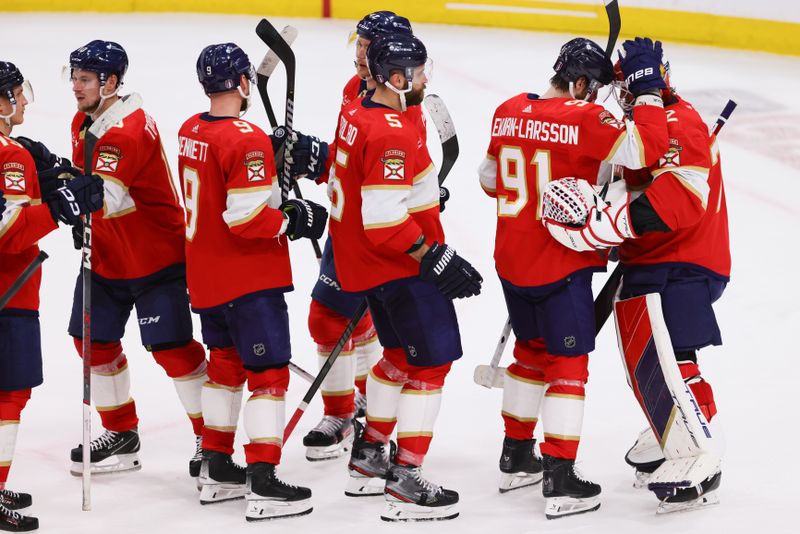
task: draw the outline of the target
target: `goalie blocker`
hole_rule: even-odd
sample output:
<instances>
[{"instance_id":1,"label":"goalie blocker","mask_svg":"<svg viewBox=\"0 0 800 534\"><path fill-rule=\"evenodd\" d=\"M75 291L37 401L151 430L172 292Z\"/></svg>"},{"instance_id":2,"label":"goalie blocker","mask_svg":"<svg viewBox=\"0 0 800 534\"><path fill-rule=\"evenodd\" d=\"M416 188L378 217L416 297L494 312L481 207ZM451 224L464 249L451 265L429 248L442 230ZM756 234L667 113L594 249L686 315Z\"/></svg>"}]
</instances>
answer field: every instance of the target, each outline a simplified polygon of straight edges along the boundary
<instances>
[{"instance_id":1,"label":"goalie blocker","mask_svg":"<svg viewBox=\"0 0 800 534\"><path fill-rule=\"evenodd\" d=\"M629 384L645 414L666 460L648 478L648 487L662 502L658 513L669 512L719 502L714 492L719 485L720 471L719 439L715 437L696 397L682 377L663 315L660 294L653 293L617 301L614 306L619 344Z\"/></svg>"}]
</instances>

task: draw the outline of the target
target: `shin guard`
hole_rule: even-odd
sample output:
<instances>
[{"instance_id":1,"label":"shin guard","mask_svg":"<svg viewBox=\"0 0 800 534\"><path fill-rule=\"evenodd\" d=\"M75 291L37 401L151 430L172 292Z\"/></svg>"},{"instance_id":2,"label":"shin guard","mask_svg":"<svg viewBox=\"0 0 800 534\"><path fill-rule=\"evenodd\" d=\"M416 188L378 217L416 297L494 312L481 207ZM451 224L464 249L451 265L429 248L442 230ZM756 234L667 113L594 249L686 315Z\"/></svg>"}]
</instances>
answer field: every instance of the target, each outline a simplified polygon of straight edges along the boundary
<instances>
[{"instance_id":1,"label":"shin guard","mask_svg":"<svg viewBox=\"0 0 800 534\"><path fill-rule=\"evenodd\" d=\"M405 354L402 349L390 348L384 350L384 357L371 369L367 381L367 407L365 438L368 441L388 443L397 421L398 404L403 387L407 380L407 374L398 369L393 360L405 359Z\"/></svg>"},{"instance_id":2,"label":"shin guard","mask_svg":"<svg viewBox=\"0 0 800 534\"><path fill-rule=\"evenodd\" d=\"M402 390L398 404L397 419L397 442L398 446L396 462L400 464L420 466L423 462L433 436L433 428L438 415L441 403L442 389L445 378L451 367L449 363L440 366L409 369L409 380Z\"/></svg>"},{"instance_id":3,"label":"shin guard","mask_svg":"<svg viewBox=\"0 0 800 534\"><path fill-rule=\"evenodd\" d=\"M202 389L207 379L207 364L203 347L197 341L193 340L184 346L167 350L154 351L153 356L156 361L165 371L169 377L173 379L174 385L180 401L190 420L195 435L201 435L203 424L201 403Z\"/></svg>"},{"instance_id":4,"label":"shin guard","mask_svg":"<svg viewBox=\"0 0 800 534\"><path fill-rule=\"evenodd\" d=\"M270 369L258 372L247 371L248 381L248 387L252 393L245 406L244 413L244 423L249 441L245 446L246 463L250 465L261 462L276 464L280 463L283 435L285 424L285 394L288 387L289 377L288 366L277 369Z\"/></svg>"},{"instance_id":5,"label":"shin guard","mask_svg":"<svg viewBox=\"0 0 800 534\"><path fill-rule=\"evenodd\" d=\"M233 454L233 446L242 399L242 387L245 381L245 372L236 350L232 347L211 348L208 369L208 380L203 386L201 396L204 425L202 437L203 448L230 455Z\"/></svg>"},{"instance_id":6,"label":"shin guard","mask_svg":"<svg viewBox=\"0 0 800 534\"><path fill-rule=\"evenodd\" d=\"M91 378L92 382L91 395L102 422L102 426L108 430L120 432L131 430L138 425L135 403L130 394L130 374L126 357L122 351L121 342L108 343L92 342L91 348L92 352ZM77 338L73 338L77 351L82 355L82 341Z\"/></svg>"},{"instance_id":7,"label":"shin guard","mask_svg":"<svg viewBox=\"0 0 800 534\"><path fill-rule=\"evenodd\" d=\"M31 393L30 389L14 391L0 391L0 490L4 489L13 459L15 448L17 435L22 411L30 397Z\"/></svg>"}]
</instances>

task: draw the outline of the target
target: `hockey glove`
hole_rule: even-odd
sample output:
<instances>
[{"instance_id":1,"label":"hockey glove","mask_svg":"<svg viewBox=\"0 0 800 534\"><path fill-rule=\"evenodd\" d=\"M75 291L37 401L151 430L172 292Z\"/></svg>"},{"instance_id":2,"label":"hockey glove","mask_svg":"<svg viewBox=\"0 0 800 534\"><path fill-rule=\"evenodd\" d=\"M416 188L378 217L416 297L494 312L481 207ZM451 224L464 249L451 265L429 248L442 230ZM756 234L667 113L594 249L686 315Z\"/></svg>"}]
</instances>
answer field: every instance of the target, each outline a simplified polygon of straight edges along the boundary
<instances>
[{"instance_id":1,"label":"hockey glove","mask_svg":"<svg viewBox=\"0 0 800 534\"><path fill-rule=\"evenodd\" d=\"M50 196L56 190L65 185L68 180L83 175L82 170L69 166L59 166L49 169L37 172L42 198Z\"/></svg>"},{"instance_id":2,"label":"hockey glove","mask_svg":"<svg viewBox=\"0 0 800 534\"><path fill-rule=\"evenodd\" d=\"M73 225L80 223L80 216L87 213L91 213L102 208L104 194L103 181L98 175L78 176L68 181L65 185L54 191L44 199L48 204L52 216L55 221Z\"/></svg>"},{"instance_id":3,"label":"hockey glove","mask_svg":"<svg viewBox=\"0 0 800 534\"><path fill-rule=\"evenodd\" d=\"M71 167L72 165L69 159L60 157L51 153L43 143L29 139L29 138L21 136L15 138L32 156L36 166L37 172L41 173L43 171L51 169L55 167Z\"/></svg>"},{"instance_id":4,"label":"hockey glove","mask_svg":"<svg viewBox=\"0 0 800 534\"><path fill-rule=\"evenodd\" d=\"M290 240L296 240L301 238L320 239L324 231L327 219L327 210L322 206L311 201L298 199L290 199L281 204L280 209L288 217L289 221L285 233Z\"/></svg>"},{"instance_id":5,"label":"hockey glove","mask_svg":"<svg viewBox=\"0 0 800 534\"><path fill-rule=\"evenodd\" d=\"M6 207L6 201L2 190L0 190L0 219L1 219L5 211Z\"/></svg>"},{"instance_id":6,"label":"hockey glove","mask_svg":"<svg viewBox=\"0 0 800 534\"><path fill-rule=\"evenodd\" d=\"M440 212L444 212L446 202L449 200L450 196L449 190L443 186L439 186L439 198Z\"/></svg>"},{"instance_id":7,"label":"hockey glove","mask_svg":"<svg viewBox=\"0 0 800 534\"><path fill-rule=\"evenodd\" d=\"M280 126L275 129L270 137L272 141L277 160L284 151L284 143L286 147L286 160L284 164L290 165L290 173L293 178L307 178L315 181L324 173L329 151L328 144L316 137L303 134L295 130L290 130L284 126Z\"/></svg>"},{"instance_id":8,"label":"hockey glove","mask_svg":"<svg viewBox=\"0 0 800 534\"><path fill-rule=\"evenodd\" d=\"M419 276L424 280L434 283L441 293L450 299L459 298L464 298L480 294L483 279L476 269L468 262L457 254L455 250L445 244L434 243L421 259Z\"/></svg>"},{"instance_id":9,"label":"hockey glove","mask_svg":"<svg viewBox=\"0 0 800 534\"><path fill-rule=\"evenodd\" d=\"M619 55L621 69L629 90L636 97L647 93L660 94L660 90L666 88L666 84L663 78L662 68L663 58L662 44L659 40L654 43L651 39L636 37L635 40L626 40L623 44L625 56Z\"/></svg>"},{"instance_id":10,"label":"hockey glove","mask_svg":"<svg viewBox=\"0 0 800 534\"><path fill-rule=\"evenodd\" d=\"M630 194L625 190L624 181L617 182L610 187L608 193L601 195L585 180L573 178L564 178L547 183L543 196L543 208L542 223L557 241L568 248L581 252L608 248L618 245L625 239L637 237L632 228L630 216Z\"/></svg>"}]
</instances>

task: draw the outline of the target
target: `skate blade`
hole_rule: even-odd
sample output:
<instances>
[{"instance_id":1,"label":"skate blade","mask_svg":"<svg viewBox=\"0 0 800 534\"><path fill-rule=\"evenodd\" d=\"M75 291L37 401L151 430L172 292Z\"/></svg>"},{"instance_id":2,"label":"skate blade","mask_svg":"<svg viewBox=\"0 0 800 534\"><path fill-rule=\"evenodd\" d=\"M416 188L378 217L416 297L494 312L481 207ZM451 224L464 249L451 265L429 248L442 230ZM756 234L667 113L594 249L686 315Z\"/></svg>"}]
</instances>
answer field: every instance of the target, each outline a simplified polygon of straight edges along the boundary
<instances>
[{"instance_id":1,"label":"skate blade","mask_svg":"<svg viewBox=\"0 0 800 534\"><path fill-rule=\"evenodd\" d=\"M92 475L102 475L130 471L137 471L141 469L141 463L136 452L129 454L124 454L114 455L100 462L90 463L90 470ZM81 477L83 474L83 462L73 462L70 472L73 476Z\"/></svg>"},{"instance_id":2,"label":"skate blade","mask_svg":"<svg viewBox=\"0 0 800 534\"><path fill-rule=\"evenodd\" d=\"M367 477L355 471L351 470L349 479L344 494L350 497L365 497L383 495L386 483L385 479L378 477Z\"/></svg>"},{"instance_id":3,"label":"skate blade","mask_svg":"<svg viewBox=\"0 0 800 534\"><path fill-rule=\"evenodd\" d=\"M227 501L243 499L247 492L246 484L202 484L200 491L200 503L203 505L214 504Z\"/></svg>"},{"instance_id":4,"label":"skate blade","mask_svg":"<svg viewBox=\"0 0 800 534\"><path fill-rule=\"evenodd\" d=\"M433 507L421 506L416 504L393 500L387 500L385 509L381 516L381 520L389 522L404 522L437 521L450 520L459 516L457 504L445 506Z\"/></svg>"},{"instance_id":5,"label":"skate blade","mask_svg":"<svg viewBox=\"0 0 800 534\"><path fill-rule=\"evenodd\" d=\"M518 489L535 485L540 483L543 478L543 473L529 473L519 472L510 474L502 473L499 485L499 493L505 493Z\"/></svg>"},{"instance_id":6,"label":"skate blade","mask_svg":"<svg viewBox=\"0 0 800 534\"><path fill-rule=\"evenodd\" d=\"M271 520L300 516L310 514L313 509L310 499L290 502L288 501L279 501L268 499L254 499L248 498L245 517L248 522Z\"/></svg>"},{"instance_id":7,"label":"skate blade","mask_svg":"<svg viewBox=\"0 0 800 534\"><path fill-rule=\"evenodd\" d=\"M350 452L352 448L354 436L351 432L347 437L346 435L341 442L329 446L313 447L306 447L306 459L311 462L331 460L338 458Z\"/></svg>"},{"instance_id":8,"label":"skate blade","mask_svg":"<svg viewBox=\"0 0 800 534\"><path fill-rule=\"evenodd\" d=\"M580 499L564 496L566 497L554 497L546 498L546 502L545 515L547 519L553 519L595 511L600 508L600 500L598 496Z\"/></svg>"},{"instance_id":9,"label":"skate blade","mask_svg":"<svg viewBox=\"0 0 800 534\"><path fill-rule=\"evenodd\" d=\"M685 502L677 502L673 503L664 501L660 503L656 511L656 515L661 515L678 512L685 512L692 511L712 505L719 504L719 498L715 491L701 495L696 499Z\"/></svg>"}]
</instances>

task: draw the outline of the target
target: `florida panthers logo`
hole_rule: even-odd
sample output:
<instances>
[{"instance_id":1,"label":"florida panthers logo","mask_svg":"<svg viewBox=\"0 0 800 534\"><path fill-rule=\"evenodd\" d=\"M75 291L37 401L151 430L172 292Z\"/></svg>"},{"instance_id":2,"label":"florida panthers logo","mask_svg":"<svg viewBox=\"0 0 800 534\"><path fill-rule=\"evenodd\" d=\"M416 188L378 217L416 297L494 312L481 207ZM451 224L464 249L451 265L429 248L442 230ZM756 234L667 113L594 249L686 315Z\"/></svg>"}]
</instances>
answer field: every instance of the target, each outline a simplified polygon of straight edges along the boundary
<instances>
[{"instance_id":1,"label":"florida panthers logo","mask_svg":"<svg viewBox=\"0 0 800 534\"><path fill-rule=\"evenodd\" d=\"M98 156L95 168L96 172L102 172L113 173L117 171L119 163L122 158L121 150L115 146L107 145L109 146L102 146L98 151Z\"/></svg>"},{"instance_id":2,"label":"florida panthers logo","mask_svg":"<svg viewBox=\"0 0 800 534\"><path fill-rule=\"evenodd\" d=\"M393 149L386 151L381 161L384 166L384 180L396 180L401 181L405 179L404 171L405 169L405 152L401 150Z\"/></svg>"},{"instance_id":3,"label":"florida panthers logo","mask_svg":"<svg viewBox=\"0 0 800 534\"><path fill-rule=\"evenodd\" d=\"M260 151L251 151L246 154L244 164L247 170L248 181L253 182L262 181L266 179L265 165L264 160L264 152Z\"/></svg>"},{"instance_id":4,"label":"florida panthers logo","mask_svg":"<svg viewBox=\"0 0 800 534\"><path fill-rule=\"evenodd\" d=\"M4 178L4 186L7 191L14 190L14 191L25 192L26 186L24 171L25 170L24 165L16 162L8 162L3 165L2 173Z\"/></svg>"},{"instance_id":5,"label":"florida panthers logo","mask_svg":"<svg viewBox=\"0 0 800 534\"><path fill-rule=\"evenodd\" d=\"M680 167L680 153L683 149L681 145L679 144L677 139L670 138L670 147L668 151L659 161L659 167Z\"/></svg>"}]
</instances>

